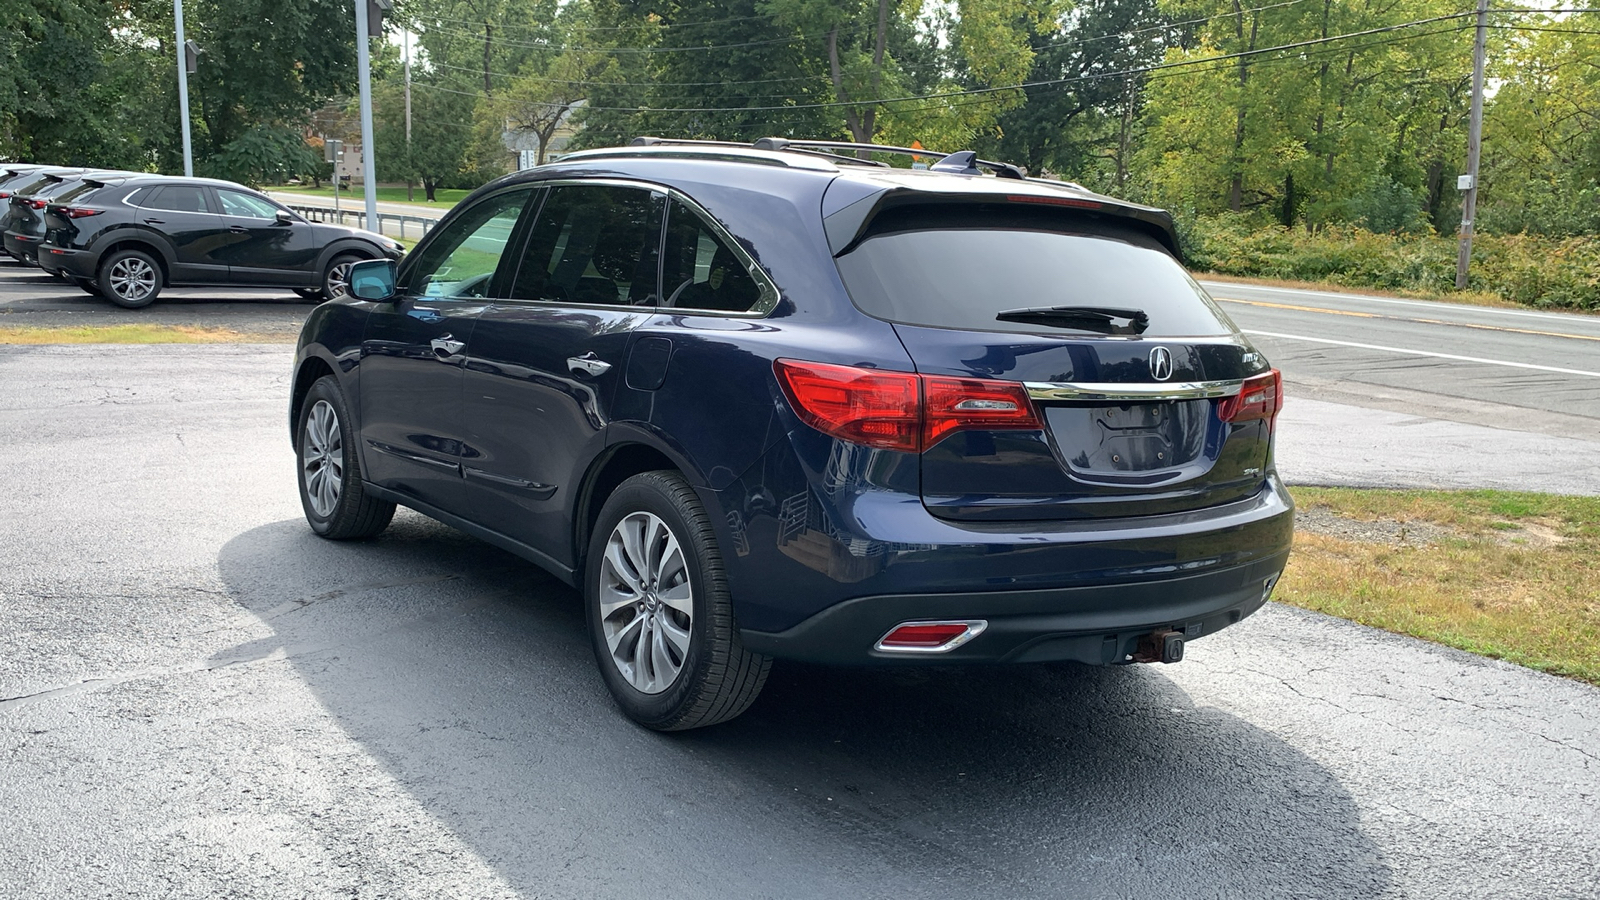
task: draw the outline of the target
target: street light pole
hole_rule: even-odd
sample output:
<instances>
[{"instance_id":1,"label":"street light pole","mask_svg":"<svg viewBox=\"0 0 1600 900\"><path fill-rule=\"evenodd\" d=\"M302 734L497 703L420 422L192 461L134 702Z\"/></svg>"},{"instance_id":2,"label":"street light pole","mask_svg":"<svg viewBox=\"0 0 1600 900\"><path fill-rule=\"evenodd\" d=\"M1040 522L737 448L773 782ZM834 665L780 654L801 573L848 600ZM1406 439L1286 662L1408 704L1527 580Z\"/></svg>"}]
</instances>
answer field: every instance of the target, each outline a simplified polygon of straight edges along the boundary
<instances>
[{"instance_id":1,"label":"street light pole","mask_svg":"<svg viewBox=\"0 0 1600 900\"><path fill-rule=\"evenodd\" d=\"M177 62L178 85L182 143L185 177L193 177L193 164L191 144L191 130L188 95L186 43L183 17L182 0L174 0L174 7L176 36L175 55Z\"/></svg>"},{"instance_id":2,"label":"street light pole","mask_svg":"<svg viewBox=\"0 0 1600 900\"><path fill-rule=\"evenodd\" d=\"M378 231L373 135L373 123L370 73L368 5L367 0L355 0L362 151L362 158L366 215L366 228L371 231Z\"/></svg>"},{"instance_id":3,"label":"street light pole","mask_svg":"<svg viewBox=\"0 0 1600 900\"><path fill-rule=\"evenodd\" d=\"M1455 285L1459 291L1467 288L1477 198L1482 124L1486 50L1486 18L1488 10L1488 0L1478 0L1476 14L1476 31L1474 49L1474 65L1468 147L1468 174L1458 181L1458 185L1464 192Z\"/></svg>"}]
</instances>

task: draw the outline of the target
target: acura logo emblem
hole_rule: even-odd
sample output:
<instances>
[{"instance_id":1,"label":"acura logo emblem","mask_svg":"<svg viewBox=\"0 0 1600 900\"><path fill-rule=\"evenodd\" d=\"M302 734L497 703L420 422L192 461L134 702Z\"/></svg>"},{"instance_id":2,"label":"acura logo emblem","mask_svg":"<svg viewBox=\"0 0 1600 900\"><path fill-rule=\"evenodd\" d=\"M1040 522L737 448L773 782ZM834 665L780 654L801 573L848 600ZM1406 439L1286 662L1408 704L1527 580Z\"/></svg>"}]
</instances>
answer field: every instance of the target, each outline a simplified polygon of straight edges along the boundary
<instances>
[{"instance_id":1,"label":"acura logo emblem","mask_svg":"<svg viewBox=\"0 0 1600 900\"><path fill-rule=\"evenodd\" d=\"M1156 381L1164 381L1171 377L1173 370L1172 354L1165 346L1156 346L1149 353L1149 363L1151 375Z\"/></svg>"}]
</instances>

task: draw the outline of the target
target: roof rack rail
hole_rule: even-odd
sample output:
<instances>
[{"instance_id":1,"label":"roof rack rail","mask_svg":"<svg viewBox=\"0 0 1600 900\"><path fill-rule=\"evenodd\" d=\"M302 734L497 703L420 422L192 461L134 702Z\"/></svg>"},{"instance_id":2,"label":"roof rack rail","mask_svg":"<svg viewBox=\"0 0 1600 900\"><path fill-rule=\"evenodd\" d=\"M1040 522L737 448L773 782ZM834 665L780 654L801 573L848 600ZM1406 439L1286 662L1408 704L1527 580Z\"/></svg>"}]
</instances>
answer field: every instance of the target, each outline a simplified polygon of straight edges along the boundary
<instances>
[{"instance_id":1,"label":"roof rack rail","mask_svg":"<svg viewBox=\"0 0 1600 900\"><path fill-rule=\"evenodd\" d=\"M932 169L942 171L965 172L976 174L972 169L978 167L989 169L999 177L1027 180L1026 174L1021 168L1009 163L978 159L972 151L961 151L955 154L890 145L837 141L797 140L774 137L758 139L754 144L758 149L777 150L809 150L827 148L889 153L919 157L937 157L940 161L933 164ZM824 154L843 159L850 159L832 154Z\"/></svg>"},{"instance_id":2,"label":"roof rack rail","mask_svg":"<svg viewBox=\"0 0 1600 900\"><path fill-rule=\"evenodd\" d=\"M765 150L784 149L764 146L762 142L775 139L762 138L753 144L741 142L698 139L687 139L665 138L653 136L637 136L629 142L630 146L675 146L679 145L749 149L753 148ZM801 147L796 147L790 152L803 153L837 162L878 167L887 167L885 163L875 161L855 159Z\"/></svg>"}]
</instances>

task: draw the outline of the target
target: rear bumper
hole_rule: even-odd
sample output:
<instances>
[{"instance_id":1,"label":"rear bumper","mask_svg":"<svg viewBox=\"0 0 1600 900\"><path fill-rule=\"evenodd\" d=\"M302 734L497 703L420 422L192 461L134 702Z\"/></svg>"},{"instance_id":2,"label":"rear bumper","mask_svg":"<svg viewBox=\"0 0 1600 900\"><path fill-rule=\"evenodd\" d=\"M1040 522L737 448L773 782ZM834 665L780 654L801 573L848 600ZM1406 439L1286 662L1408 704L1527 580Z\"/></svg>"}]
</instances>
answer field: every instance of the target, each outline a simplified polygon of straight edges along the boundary
<instances>
[{"instance_id":1,"label":"rear bumper","mask_svg":"<svg viewBox=\"0 0 1600 900\"><path fill-rule=\"evenodd\" d=\"M8 231L3 235L4 247L6 252L19 260L26 261L36 261L40 238Z\"/></svg>"},{"instance_id":2,"label":"rear bumper","mask_svg":"<svg viewBox=\"0 0 1600 900\"><path fill-rule=\"evenodd\" d=\"M41 268L52 272L59 271L80 279L93 280L95 276L94 266L97 256L81 250L58 247L46 243L39 248L37 260Z\"/></svg>"},{"instance_id":3,"label":"rear bumper","mask_svg":"<svg viewBox=\"0 0 1600 900\"><path fill-rule=\"evenodd\" d=\"M832 606L782 632L741 631L746 648L772 656L829 664L898 664L1015 663L1069 661L1107 666L1128 661L1142 636L1169 628L1183 633L1186 640L1208 635L1244 618L1264 605L1289 556L1287 549L1245 565L1183 577L1132 583L1015 591L885 595L855 598ZM981 620L988 626L978 637L945 653L886 652L874 649L876 642L897 624L913 620Z\"/></svg>"}]
</instances>

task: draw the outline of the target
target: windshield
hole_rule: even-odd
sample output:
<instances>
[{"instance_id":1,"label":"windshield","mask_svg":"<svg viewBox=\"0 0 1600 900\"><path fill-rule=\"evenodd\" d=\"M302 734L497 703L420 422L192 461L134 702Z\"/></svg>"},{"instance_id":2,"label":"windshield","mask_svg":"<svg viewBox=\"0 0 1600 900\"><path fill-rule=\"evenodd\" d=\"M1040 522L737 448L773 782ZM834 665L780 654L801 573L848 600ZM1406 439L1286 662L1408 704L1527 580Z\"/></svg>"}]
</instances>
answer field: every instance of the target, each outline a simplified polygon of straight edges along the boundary
<instances>
[{"instance_id":1,"label":"windshield","mask_svg":"<svg viewBox=\"0 0 1600 900\"><path fill-rule=\"evenodd\" d=\"M957 329L1061 335L1104 333L1104 329L1074 327L1073 316L997 316L1024 308L1126 308L1149 316L1143 336L1209 336L1233 334L1236 328L1159 242L1142 232L1099 218L985 205L980 207L900 207L878 216L865 239L836 262L853 301L866 313L896 323Z\"/></svg>"}]
</instances>

